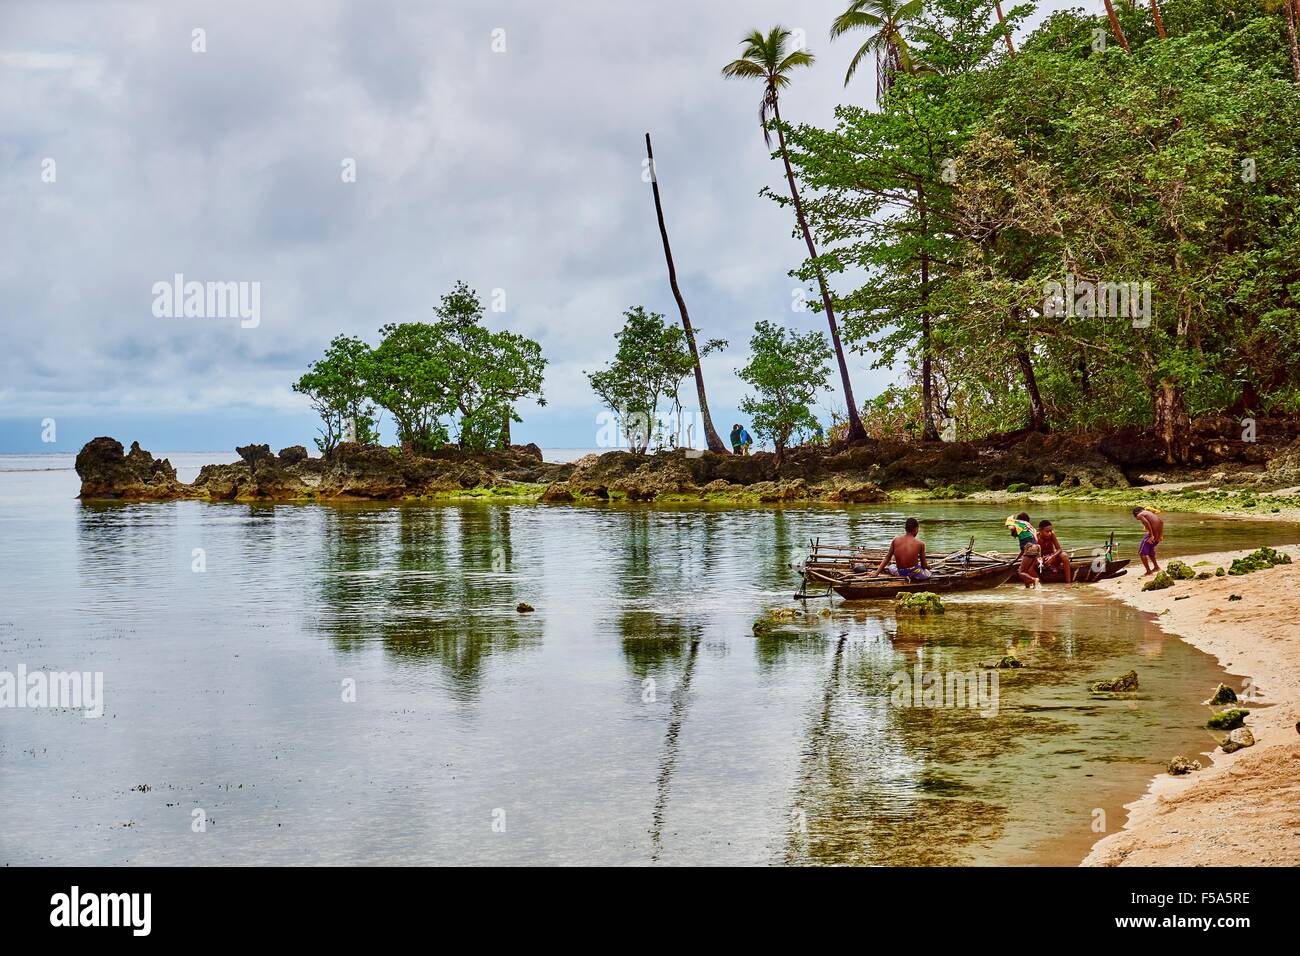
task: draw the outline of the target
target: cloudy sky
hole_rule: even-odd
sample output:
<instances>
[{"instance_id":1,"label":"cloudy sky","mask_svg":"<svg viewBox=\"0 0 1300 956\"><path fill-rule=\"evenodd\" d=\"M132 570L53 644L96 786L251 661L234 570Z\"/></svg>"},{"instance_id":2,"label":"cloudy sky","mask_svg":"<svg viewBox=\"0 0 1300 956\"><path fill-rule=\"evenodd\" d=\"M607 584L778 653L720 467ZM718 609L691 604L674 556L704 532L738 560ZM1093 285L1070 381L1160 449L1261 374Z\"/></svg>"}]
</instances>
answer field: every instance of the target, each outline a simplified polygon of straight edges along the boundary
<instances>
[{"instance_id":1,"label":"cloudy sky","mask_svg":"<svg viewBox=\"0 0 1300 956\"><path fill-rule=\"evenodd\" d=\"M648 186L642 179L643 134L651 131L675 256L691 316L704 335L730 338L732 349L707 361L706 379L719 428L735 419L748 336L759 318L824 329L820 315L791 312L792 269L804 255L789 214L756 193L784 182L756 124L760 88L719 78L747 29L780 23L804 30L819 61L782 96L786 118L829 125L837 102L872 98L871 72L842 88L851 40L831 46L825 32L845 0L787 0L611 2L607 0L370 2L74 2L2 0L0 23L0 451L74 451L89 437L105 433L156 450L216 450L251 441L310 444L316 420L289 385L339 331L371 340L384 322L429 320L436 299L461 277L485 296L503 289L506 311L488 314L488 324L538 338L549 360L545 410L527 407L514 439L555 447L592 447L599 408L582 374L608 359L623 310L639 303L676 321ZM260 282L260 323L245 329L236 318L156 318L153 285L179 273L188 280ZM892 377L856 354L850 364L860 401L878 392ZM56 420L57 443L42 444L42 419ZM343 182L342 165L355 160L356 182ZM207 50L193 51L199 29Z\"/></svg>"}]
</instances>

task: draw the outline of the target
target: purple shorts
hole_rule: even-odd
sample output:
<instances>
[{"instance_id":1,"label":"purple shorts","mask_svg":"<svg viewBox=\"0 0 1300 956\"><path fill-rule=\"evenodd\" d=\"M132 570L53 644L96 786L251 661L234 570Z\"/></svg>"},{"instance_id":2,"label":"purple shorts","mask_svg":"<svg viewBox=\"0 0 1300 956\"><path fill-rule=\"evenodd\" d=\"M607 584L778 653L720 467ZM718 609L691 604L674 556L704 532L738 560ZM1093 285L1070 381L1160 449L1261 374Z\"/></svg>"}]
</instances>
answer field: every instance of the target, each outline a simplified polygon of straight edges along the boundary
<instances>
[{"instance_id":1,"label":"purple shorts","mask_svg":"<svg viewBox=\"0 0 1300 956\"><path fill-rule=\"evenodd\" d=\"M919 566L906 569L900 569L895 566L886 569L887 574L888 573L907 578L914 581L923 581L928 579L932 576L930 571Z\"/></svg>"},{"instance_id":2,"label":"purple shorts","mask_svg":"<svg viewBox=\"0 0 1300 956\"><path fill-rule=\"evenodd\" d=\"M1144 537L1139 548L1139 556L1156 557L1156 545L1149 534Z\"/></svg>"}]
</instances>

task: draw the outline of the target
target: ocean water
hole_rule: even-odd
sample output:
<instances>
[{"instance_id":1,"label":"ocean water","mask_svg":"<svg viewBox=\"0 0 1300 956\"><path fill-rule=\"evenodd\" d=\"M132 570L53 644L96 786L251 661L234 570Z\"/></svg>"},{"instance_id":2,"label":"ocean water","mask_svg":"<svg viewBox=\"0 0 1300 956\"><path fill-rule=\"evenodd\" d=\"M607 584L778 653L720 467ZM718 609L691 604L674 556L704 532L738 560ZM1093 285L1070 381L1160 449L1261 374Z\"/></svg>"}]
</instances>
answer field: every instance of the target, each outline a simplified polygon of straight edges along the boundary
<instances>
[{"instance_id":1,"label":"ocean water","mask_svg":"<svg viewBox=\"0 0 1300 956\"><path fill-rule=\"evenodd\" d=\"M1211 749L1202 701L1225 675L1211 659L1084 586L1032 594L1015 587L952 597L942 618L897 620L891 607L823 601L773 635L754 637L751 624L773 607L789 606L799 578L790 567L812 537L874 544L895 533L905 514L898 506L737 508L464 504L255 505L226 503L80 503L70 456L0 456L0 673L74 671L103 675L103 716L92 720L73 707L0 707L0 864L718 864L935 864L1076 863L1174 754ZM1028 666L999 673L995 707L911 706L897 694L917 673L973 674L1011 648ZM965 545L1005 549L1004 508L955 502L912 505L933 552ZM1300 540L1294 525L1168 515L1169 554ZM1065 504L1048 510L1067 546L1097 543L1114 528L1122 554L1133 555L1140 529L1121 508ZM1088 681L1137 669L1142 691L1127 699L1093 698ZM235 456L171 455L184 480L206 462Z\"/></svg>"}]
</instances>

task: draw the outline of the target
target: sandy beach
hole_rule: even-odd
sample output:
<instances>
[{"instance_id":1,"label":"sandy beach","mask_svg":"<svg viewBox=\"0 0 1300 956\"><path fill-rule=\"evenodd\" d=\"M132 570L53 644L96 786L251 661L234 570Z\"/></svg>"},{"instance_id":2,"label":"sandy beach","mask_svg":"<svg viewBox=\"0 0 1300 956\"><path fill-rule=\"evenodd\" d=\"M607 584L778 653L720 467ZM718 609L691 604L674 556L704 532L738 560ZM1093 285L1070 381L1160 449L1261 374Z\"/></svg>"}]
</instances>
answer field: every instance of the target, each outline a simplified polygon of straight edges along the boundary
<instances>
[{"instance_id":1,"label":"sandy beach","mask_svg":"<svg viewBox=\"0 0 1300 956\"><path fill-rule=\"evenodd\" d=\"M1215 745L1222 734L1206 730L1205 750L1212 755L1187 754L1201 762L1204 769L1179 778L1161 773L1142 797L1126 807L1131 813L1122 830L1100 840L1081 864L1087 866L1259 865L1292 866L1300 864L1300 689L1300 562L1246 575L1180 581L1172 588L1142 593L1142 571L1098 585L1138 609L1152 613L1163 630L1218 658L1225 669L1254 685L1255 700L1247 700L1241 686L1234 687L1252 712L1247 721L1257 745L1227 755ZM1247 551L1195 555L1183 559L1201 571L1224 566ZM1284 548L1294 561L1300 559L1296 548Z\"/></svg>"}]
</instances>

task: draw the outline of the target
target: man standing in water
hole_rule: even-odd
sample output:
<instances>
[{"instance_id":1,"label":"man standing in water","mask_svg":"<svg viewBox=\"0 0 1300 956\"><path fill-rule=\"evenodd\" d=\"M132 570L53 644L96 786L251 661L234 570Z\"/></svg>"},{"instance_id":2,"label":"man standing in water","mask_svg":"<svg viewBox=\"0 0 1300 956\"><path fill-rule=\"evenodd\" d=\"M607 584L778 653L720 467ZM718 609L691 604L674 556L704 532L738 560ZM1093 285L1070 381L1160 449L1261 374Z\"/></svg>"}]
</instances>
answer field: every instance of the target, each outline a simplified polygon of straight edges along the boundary
<instances>
[{"instance_id":1,"label":"man standing in water","mask_svg":"<svg viewBox=\"0 0 1300 956\"><path fill-rule=\"evenodd\" d=\"M917 537L919 526L917 519L910 517L905 521L905 533L894 538L885 557L875 571L875 575L886 573L904 577L914 581L924 581L931 577L926 557L924 542ZM895 566L887 568L892 558Z\"/></svg>"},{"instance_id":2,"label":"man standing in water","mask_svg":"<svg viewBox=\"0 0 1300 956\"><path fill-rule=\"evenodd\" d=\"M1160 572L1160 568L1157 561L1156 548L1163 542L1163 520L1156 509L1136 506L1132 509L1133 516L1144 526L1146 533L1139 548L1139 552L1145 571L1144 577Z\"/></svg>"},{"instance_id":3,"label":"man standing in water","mask_svg":"<svg viewBox=\"0 0 1300 956\"><path fill-rule=\"evenodd\" d=\"M1027 588L1037 589L1041 587L1039 579L1039 558L1042 551L1027 512L1022 512L1010 517L1005 522L1012 535L1017 537L1020 549L1020 564L1017 570L1017 576Z\"/></svg>"}]
</instances>

